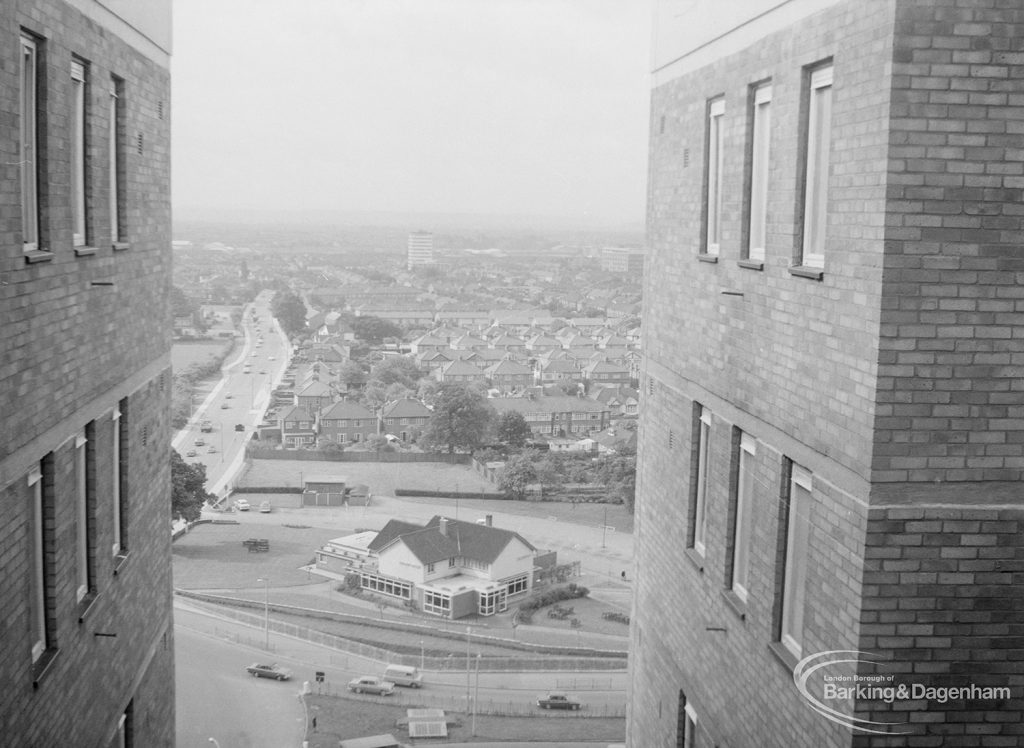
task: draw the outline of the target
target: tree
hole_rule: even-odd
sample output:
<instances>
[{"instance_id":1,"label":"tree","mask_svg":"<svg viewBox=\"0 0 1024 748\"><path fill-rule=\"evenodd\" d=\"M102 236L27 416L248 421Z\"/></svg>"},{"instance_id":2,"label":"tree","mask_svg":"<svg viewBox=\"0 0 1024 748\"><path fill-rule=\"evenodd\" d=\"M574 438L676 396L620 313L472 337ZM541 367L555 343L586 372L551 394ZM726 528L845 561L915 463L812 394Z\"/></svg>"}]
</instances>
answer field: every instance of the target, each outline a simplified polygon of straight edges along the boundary
<instances>
[{"instance_id":1,"label":"tree","mask_svg":"<svg viewBox=\"0 0 1024 748\"><path fill-rule=\"evenodd\" d=\"M353 361L346 361L341 366L339 372L339 379L345 385L347 389L356 389L364 386L367 382L367 376L363 368L357 363Z\"/></svg>"},{"instance_id":2,"label":"tree","mask_svg":"<svg viewBox=\"0 0 1024 748\"><path fill-rule=\"evenodd\" d=\"M436 448L445 447L450 455L456 448L467 449L471 452L488 441L497 413L479 389L465 384L452 383L441 385L435 399L433 416L429 419L419 443Z\"/></svg>"},{"instance_id":3,"label":"tree","mask_svg":"<svg viewBox=\"0 0 1024 748\"><path fill-rule=\"evenodd\" d=\"M636 453L625 452L606 456L601 460L597 469L597 479L608 487L612 496L616 497L632 512L634 507L636 483Z\"/></svg>"},{"instance_id":4,"label":"tree","mask_svg":"<svg viewBox=\"0 0 1024 748\"><path fill-rule=\"evenodd\" d=\"M423 374L412 359L404 356L390 356L372 367L368 383L378 383L385 387L399 383L410 389L415 389L419 380Z\"/></svg>"},{"instance_id":5,"label":"tree","mask_svg":"<svg viewBox=\"0 0 1024 748\"><path fill-rule=\"evenodd\" d=\"M496 427L496 437L498 442L514 448L522 447L532 436L532 431L523 414L517 411L505 411L498 416Z\"/></svg>"},{"instance_id":6,"label":"tree","mask_svg":"<svg viewBox=\"0 0 1024 748\"><path fill-rule=\"evenodd\" d=\"M205 465L198 463L187 464L177 450L171 449L171 472L172 482L171 513L172 517L178 516L190 522L199 518L202 507L207 500L212 499L213 495L205 491L206 474Z\"/></svg>"},{"instance_id":7,"label":"tree","mask_svg":"<svg viewBox=\"0 0 1024 748\"><path fill-rule=\"evenodd\" d=\"M300 297L291 290L284 290L276 293L271 304L271 313L276 317L282 328L288 335L292 336L304 331L306 327L306 307Z\"/></svg>"},{"instance_id":8,"label":"tree","mask_svg":"<svg viewBox=\"0 0 1024 748\"><path fill-rule=\"evenodd\" d=\"M529 452L511 456L506 462L505 466L500 474L498 484L502 491L511 499L522 500L526 495L528 485L536 480L536 475L533 463Z\"/></svg>"},{"instance_id":9,"label":"tree","mask_svg":"<svg viewBox=\"0 0 1024 748\"><path fill-rule=\"evenodd\" d=\"M172 315L175 317L182 317L192 315L196 310L196 305L185 293L180 287L174 285L171 289L170 300L171 298Z\"/></svg>"},{"instance_id":10,"label":"tree","mask_svg":"<svg viewBox=\"0 0 1024 748\"><path fill-rule=\"evenodd\" d=\"M371 345L380 345L386 337L402 338L402 329L395 324L387 320L370 315L357 316L352 323L353 331L357 338Z\"/></svg>"}]
</instances>

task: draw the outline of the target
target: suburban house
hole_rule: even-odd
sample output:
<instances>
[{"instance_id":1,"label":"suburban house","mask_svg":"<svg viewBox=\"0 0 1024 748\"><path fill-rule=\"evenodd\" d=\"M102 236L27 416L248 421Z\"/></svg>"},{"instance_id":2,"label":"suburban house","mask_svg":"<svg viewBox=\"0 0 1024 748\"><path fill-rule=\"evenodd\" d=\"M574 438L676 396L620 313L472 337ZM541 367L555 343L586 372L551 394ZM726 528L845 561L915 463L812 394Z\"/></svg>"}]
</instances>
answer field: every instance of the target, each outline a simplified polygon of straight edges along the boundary
<instances>
[{"instance_id":1,"label":"suburban house","mask_svg":"<svg viewBox=\"0 0 1024 748\"><path fill-rule=\"evenodd\" d=\"M422 432L433 412L421 402L410 398L403 398L384 405L381 415L384 433L392 434L397 437L403 442L415 441Z\"/></svg>"},{"instance_id":2,"label":"suburban house","mask_svg":"<svg viewBox=\"0 0 1024 748\"><path fill-rule=\"evenodd\" d=\"M364 441L371 435L377 433L377 418L372 412L360 404L346 400L332 404L320 413L319 424L320 440L345 444Z\"/></svg>"},{"instance_id":3,"label":"suburban house","mask_svg":"<svg viewBox=\"0 0 1024 748\"><path fill-rule=\"evenodd\" d=\"M485 382L486 376L482 369L475 365L464 361L454 361L435 370L434 373L437 379L442 383L465 382Z\"/></svg>"},{"instance_id":4,"label":"suburban house","mask_svg":"<svg viewBox=\"0 0 1024 748\"><path fill-rule=\"evenodd\" d=\"M630 381L630 371L628 367L605 361L593 361L583 367L583 377L593 385L628 385Z\"/></svg>"},{"instance_id":5,"label":"suburban house","mask_svg":"<svg viewBox=\"0 0 1024 748\"><path fill-rule=\"evenodd\" d=\"M514 360L505 359L486 368L485 372L490 380L492 386L507 391L532 385L534 380L532 369Z\"/></svg>"},{"instance_id":6,"label":"suburban house","mask_svg":"<svg viewBox=\"0 0 1024 748\"><path fill-rule=\"evenodd\" d=\"M593 400L580 397L562 396L541 396L529 398L493 398L488 401L501 413L512 410L522 413L526 421L535 435L546 436L586 435L594 431L601 431L609 425L611 415L608 406Z\"/></svg>"},{"instance_id":7,"label":"suburban house","mask_svg":"<svg viewBox=\"0 0 1024 748\"><path fill-rule=\"evenodd\" d=\"M333 401L333 393L329 385L322 381L315 380L295 393L295 405L305 410L312 417Z\"/></svg>"},{"instance_id":8,"label":"suburban house","mask_svg":"<svg viewBox=\"0 0 1024 748\"><path fill-rule=\"evenodd\" d=\"M365 590L412 602L418 609L441 617L455 619L474 614L486 616L505 611L510 601L527 596L532 586L537 549L517 533L493 527L489 515L482 525L435 515L424 527L399 520L390 520L366 547L369 554L359 571L361 587Z\"/></svg>"},{"instance_id":9,"label":"suburban house","mask_svg":"<svg viewBox=\"0 0 1024 748\"><path fill-rule=\"evenodd\" d=\"M450 347L448 340L428 333L420 336L410 343L412 355L419 355L430 352L436 352L445 350Z\"/></svg>"},{"instance_id":10,"label":"suburban house","mask_svg":"<svg viewBox=\"0 0 1024 748\"><path fill-rule=\"evenodd\" d=\"M316 440L315 422L314 417L304 407L293 406L282 410L277 419L281 434L281 442L283 446L289 446L293 447L305 444L313 444Z\"/></svg>"},{"instance_id":11,"label":"suburban house","mask_svg":"<svg viewBox=\"0 0 1024 748\"><path fill-rule=\"evenodd\" d=\"M583 374L572 359L566 358L553 359L539 364L539 382L542 384L562 381L566 380L575 381L582 381Z\"/></svg>"}]
</instances>

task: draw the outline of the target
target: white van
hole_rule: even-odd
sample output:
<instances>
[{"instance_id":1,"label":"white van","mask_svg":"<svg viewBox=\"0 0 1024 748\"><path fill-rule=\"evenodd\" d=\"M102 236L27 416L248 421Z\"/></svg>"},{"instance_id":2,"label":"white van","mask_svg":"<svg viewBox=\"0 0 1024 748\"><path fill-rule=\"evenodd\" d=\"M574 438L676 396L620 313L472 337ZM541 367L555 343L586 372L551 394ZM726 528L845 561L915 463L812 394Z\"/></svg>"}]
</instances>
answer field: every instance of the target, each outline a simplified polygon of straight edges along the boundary
<instances>
[{"instance_id":1,"label":"white van","mask_svg":"<svg viewBox=\"0 0 1024 748\"><path fill-rule=\"evenodd\" d=\"M422 676L415 667L396 665L388 665L385 670L383 675L383 679L400 686L416 688L422 687Z\"/></svg>"}]
</instances>

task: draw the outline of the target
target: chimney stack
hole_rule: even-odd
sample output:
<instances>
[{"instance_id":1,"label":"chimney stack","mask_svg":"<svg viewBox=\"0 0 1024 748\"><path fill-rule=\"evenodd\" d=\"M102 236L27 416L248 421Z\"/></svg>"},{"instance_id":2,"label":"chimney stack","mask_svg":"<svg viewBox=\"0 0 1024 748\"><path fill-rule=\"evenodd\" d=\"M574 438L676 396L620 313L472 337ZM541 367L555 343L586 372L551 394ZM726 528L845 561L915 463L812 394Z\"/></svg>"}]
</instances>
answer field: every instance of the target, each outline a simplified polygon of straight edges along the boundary
<instances>
[{"instance_id":1,"label":"chimney stack","mask_svg":"<svg viewBox=\"0 0 1024 748\"><path fill-rule=\"evenodd\" d=\"M441 517L439 523L439 531L442 535L447 536L448 532L448 522L447 518Z\"/></svg>"}]
</instances>

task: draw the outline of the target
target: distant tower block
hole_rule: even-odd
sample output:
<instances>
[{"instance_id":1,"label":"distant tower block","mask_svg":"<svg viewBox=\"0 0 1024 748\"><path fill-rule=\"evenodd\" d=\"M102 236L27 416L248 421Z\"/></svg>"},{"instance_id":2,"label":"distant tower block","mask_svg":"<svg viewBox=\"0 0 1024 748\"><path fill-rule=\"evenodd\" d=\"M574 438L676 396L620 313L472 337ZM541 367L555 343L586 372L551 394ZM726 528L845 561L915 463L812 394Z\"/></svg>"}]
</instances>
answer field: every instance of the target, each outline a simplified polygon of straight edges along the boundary
<instances>
[{"instance_id":1,"label":"distant tower block","mask_svg":"<svg viewBox=\"0 0 1024 748\"><path fill-rule=\"evenodd\" d=\"M407 268L412 269L417 266L430 265L434 265L434 243L432 232L417 231L410 233L408 238L407 259Z\"/></svg>"}]
</instances>

